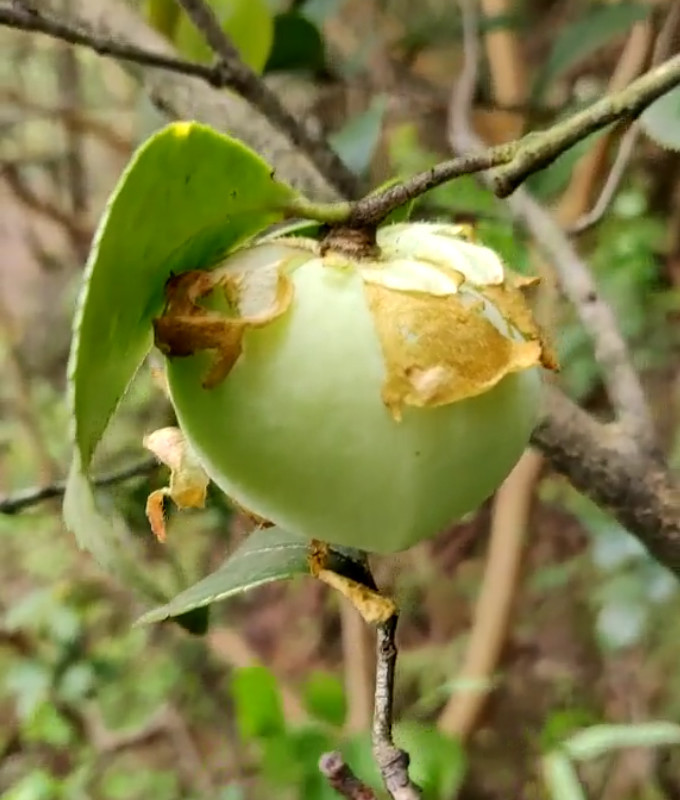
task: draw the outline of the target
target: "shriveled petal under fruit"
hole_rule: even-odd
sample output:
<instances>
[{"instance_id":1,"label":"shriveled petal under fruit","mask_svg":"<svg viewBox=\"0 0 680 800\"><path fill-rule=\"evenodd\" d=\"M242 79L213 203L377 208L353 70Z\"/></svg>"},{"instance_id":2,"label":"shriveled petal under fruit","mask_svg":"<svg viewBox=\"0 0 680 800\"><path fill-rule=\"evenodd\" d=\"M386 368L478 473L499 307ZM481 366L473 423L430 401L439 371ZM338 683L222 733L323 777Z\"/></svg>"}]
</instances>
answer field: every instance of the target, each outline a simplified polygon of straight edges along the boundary
<instances>
[{"instance_id":1,"label":"shriveled petal under fruit","mask_svg":"<svg viewBox=\"0 0 680 800\"><path fill-rule=\"evenodd\" d=\"M214 359L203 379L204 388L212 388L226 378L242 352L243 336L248 329L266 325L286 312L292 302L293 284L283 270L287 262L281 255L281 248L275 248L279 256L262 261L251 256L259 250L255 248L242 257L212 271L190 271L171 278L166 285L166 306L162 315L154 321L155 344L168 357L188 356L202 350L214 351ZM207 308L198 301L213 305L217 310Z\"/></svg>"},{"instance_id":2,"label":"shriveled petal under fruit","mask_svg":"<svg viewBox=\"0 0 680 800\"><path fill-rule=\"evenodd\" d=\"M171 470L169 485L151 493L147 499L146 512L153 532L160 541L165 541L166 537L165 519L163 506L165 498L169 497L180 509L204 507L209 479L181 431L175 427L167 427L158 430L144 437L143 445Z\"/></svg>"},{"instance_id":3,"label":"shriveled petal under fruit","mask_svg":"<svg viewBox=\"0 0 680 800\"><path fill-rule=\"evenodd\" d=\"M508 374L537 365L541 357L541 344L536 340L522 341L505 336L483 315L481 302L470 305L462 295L444 297L402 292L368 282L364 288L384 356L386 375L382 391L383 401L396 419L400 419L404 406L438 406L453 403L488 391Z\"/></svg>"}]
</instances>

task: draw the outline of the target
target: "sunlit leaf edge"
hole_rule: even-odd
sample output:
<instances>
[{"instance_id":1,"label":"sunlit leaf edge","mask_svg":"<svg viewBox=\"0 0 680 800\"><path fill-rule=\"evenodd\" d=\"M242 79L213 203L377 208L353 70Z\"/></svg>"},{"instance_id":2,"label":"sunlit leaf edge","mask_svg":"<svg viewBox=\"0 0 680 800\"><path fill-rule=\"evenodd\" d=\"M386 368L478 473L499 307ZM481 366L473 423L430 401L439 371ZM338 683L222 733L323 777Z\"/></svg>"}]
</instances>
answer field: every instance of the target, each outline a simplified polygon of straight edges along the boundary
<instances>
[{"instance_id":1,"label":"sunlit leaf edge","mask_svg":"<svg viewBox=\"0 0 680 800\"><path fill-rule=\"evenodd\" d=\"M151 327L144 342L140 340L138 357L134 366L130 369L126 384L117 395L104 424L92 442L81 435L81 423L77 400L79 380L78 373L83 325L91 290L91 283L99 258L99 251L113 211L130 176L147 152L164 138L176 136L180 130L183 137L192 131L206 132L223 140L225 144L238 151L273 176L273 171L270 165L254 151L238 139L219 133L208 126L193 121L171 123L147 139L135 152L126 166L109 198L96 230L82 278L82 282L74 313L72 329L72 342L67 365L67 404L69 409L71 426L71 438L79 452L83 470L87 472L95 447L103 435L136 373L142 364L152 345ZM284 213L272 210L267 219L249 229L211 260L215 263L229 252L259 233ZM288 185L275 180L274 184L282 192L286 191L292 197L296 192ZM256 209L245 206L231 217L251 215ZM203 268L209 268L211 263L199 265ZM191 241L191 237L185 241L184 247ZM197 229L194 238L202 232Z\"/></svg>"}]
</instances>

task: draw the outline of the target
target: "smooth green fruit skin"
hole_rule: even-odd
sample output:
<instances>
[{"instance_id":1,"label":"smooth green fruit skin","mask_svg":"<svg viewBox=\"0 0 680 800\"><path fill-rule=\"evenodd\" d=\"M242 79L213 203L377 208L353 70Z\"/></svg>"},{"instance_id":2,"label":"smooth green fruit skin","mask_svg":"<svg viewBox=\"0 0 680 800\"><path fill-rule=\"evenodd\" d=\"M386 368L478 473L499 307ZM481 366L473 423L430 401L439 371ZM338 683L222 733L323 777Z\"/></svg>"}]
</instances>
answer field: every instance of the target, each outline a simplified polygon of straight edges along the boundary
<instances>
[{"instance_id":1,"label":"smooth green fruit skin","mask_svg":"<svg viewBox=\"0 0 680 800\"><path fill-rule=\"evenodd\" d=\"M295 298L289 312L269 326L246 333L243 353L227 379L211 391L199 386L209 360L205 353L168 360L168 381L179 424L212 480L237 503L280 526L306 537L383 554L403 550L436 534L477 507L501 484L521 455L536 422L541 382L538 368L512 374L484 394L451 405L434 408L406 408L400 422L395 421L380 399L384 368L378 340L364 296L360 276L354 271L324 267L314 258L293 272Z\"/></svg>"}]
</instances>

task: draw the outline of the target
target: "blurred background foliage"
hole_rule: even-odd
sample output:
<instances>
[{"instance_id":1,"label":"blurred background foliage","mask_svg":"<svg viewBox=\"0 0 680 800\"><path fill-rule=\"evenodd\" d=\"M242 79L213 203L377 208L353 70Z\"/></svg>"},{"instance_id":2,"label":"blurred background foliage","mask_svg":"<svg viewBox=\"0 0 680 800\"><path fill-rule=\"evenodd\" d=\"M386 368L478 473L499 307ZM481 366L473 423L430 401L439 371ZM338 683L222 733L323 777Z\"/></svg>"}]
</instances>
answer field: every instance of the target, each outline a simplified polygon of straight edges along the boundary
<instances>
[{"instance_id":1,"label":"blurred background foliage","mask_svg":"<svg viewBox=\"0 0 680 800\"><path fill-rule=\"evenodd\" d=\"M101 492L102 500L124 512L149 583L135 591L110 581L63 531L58 500L0 519L0 795L1 800L237 800L272 796L318 800L334 797L317 772L319 754L340 748L360 776L379 785L370 753L372 638L337 598L309 579L266 586L213 608L207 636L192 636L174 623L133 628L133 621L162 595L171 595L218 566L250 528L215 491L203 513L170 514L168 546L153 541L144 513L145 498L167 478L160 469ZM470 633L488 542L491 503L431 542L374 565L379 584L395 593L402 607L397 703L397 741L411 751L413 775L429 800L543 797L550 755L576 731L598 724L620 724L641 732L630 744L665 742L642 724L658 718L680 722L680 595L675 578L653 562L619 525L545 468L535 491L515 611L484 711L463 743L442 724L441 711L453 694L478 690L456 679ZM0 495L62 479L70 457L63 395L70 323L84 258L107 196L135 146L166 121L118 64L41 37L0 29L0 252ZM461 61L461 23L455 3L441 0L210 0L244 59L299 113L308 116L367 187L426 168L446 155L446 103ZM652 399L662 439L674 466L680 467L677 364L680 269L680 162L672 150L680 125L680 105L676 91L648 117L649 133L635 147L623 181L602 219L577 239L627 337ZM520 43L528 84L523 102L510 107L495 100L491 65L484 60L474 123L491 142L558 120L604 92L633 26L659 21L673 3L589 0L506 0L480 20L484 36L503 31ZM420 198L414 216L472 222L481 237L523 272L536 267L531 243L513 225L505 206L472 178L462 178ZM672 749L637 749L583 765L579 774L589 797L674 799L680 796L680 762ZM142 435L173 420L148 370L139 374L96 460L102 472L140 461ZM606 401L589 341L571 309L558 299L550 319L562 362L561 385L594 413L606 413ZM186 58L210 59L203 42L172 0L128 0L144 20L172 40ZM545 204L556 207L580 160L596 144L592 136L528 182Z\"/></svg>"}]
</instances>

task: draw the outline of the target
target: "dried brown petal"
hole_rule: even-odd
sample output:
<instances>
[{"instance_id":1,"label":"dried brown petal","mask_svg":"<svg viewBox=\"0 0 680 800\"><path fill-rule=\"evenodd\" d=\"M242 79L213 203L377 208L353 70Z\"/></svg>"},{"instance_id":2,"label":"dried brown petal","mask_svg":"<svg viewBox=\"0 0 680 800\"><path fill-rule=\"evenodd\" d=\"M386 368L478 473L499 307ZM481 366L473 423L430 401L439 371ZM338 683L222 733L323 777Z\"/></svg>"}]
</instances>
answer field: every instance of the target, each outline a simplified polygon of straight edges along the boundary
<instances>
[{"instance_id":1,"label":"dried brown petal","mask_svg":"<svg viewBox=\"0 0 680 800\"><path fill-rule=\"evenodd\" d=\"M169 485L151 493L146 503L146 512L153 532L160 541L165 541L166 537L165 520L163 506L165 498L169 497L180 509L204 507L209 479L192 450L187 443L181 431L174 427L167 427L153 432L144 438L143 445L171 470Z\"/></svg>"},{"instance_id":2,"label":"dried brown petal","mask_svg":"<svg viewBox=\"0 0 680 800\"><path fill-rule=\"evenodd\" d=\"M523 294L522 289L535 285L539 279L525 278L509 272L508 280L502 286L484 286L480 291L501 313L506 320L526 339L538 342L540 346L540 362L543 367L552 370L558 370L559 366L556 354L551 344L542 330L537 324L532 310Z\"/></svg>"},{"instance_id":3,"label":"dried brown petal","mask_svg":"<svg viewBox=\"0 0 680 800\"><path fill-rule=\"evenodd\" d=\"M166 285L166 306L162 315L154 321L155 344L168 357L188 356L200 351L213 351L212 363L203 379L203 388L212 388L225 379L241 354L243 337L246 330L268 324L287 311L293 299L293 284L283 270L287 262L279 253L279 258L262 263L249 256L231 259L225 267L209 271L190 271L171 278ZM227 307L224 311L211 310L200 304L210 296L218 301L220 296Z\"/></svg>"},{"instance_id":4,"label":"dried brown petal","mask_svg":"<svg viewBox=\"0 0 680 800\"><path fill-rule=\"evenodd\" d=\"M405 405L422 407L444 405L475 396L489 390L508 374L539 364L542 346L537 340L519 341L504 336L481 312L479 303L471 306L463 295L440 297L392 290L376 284L365 284L365 290L385 361L386 375L382 391L383 400L395 418L399 420Z\"/></svg>"}]
</instances>

